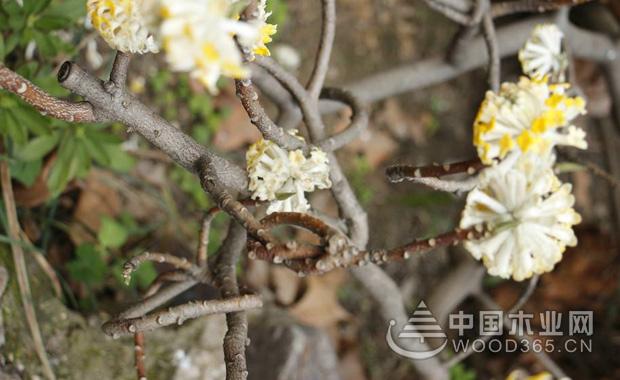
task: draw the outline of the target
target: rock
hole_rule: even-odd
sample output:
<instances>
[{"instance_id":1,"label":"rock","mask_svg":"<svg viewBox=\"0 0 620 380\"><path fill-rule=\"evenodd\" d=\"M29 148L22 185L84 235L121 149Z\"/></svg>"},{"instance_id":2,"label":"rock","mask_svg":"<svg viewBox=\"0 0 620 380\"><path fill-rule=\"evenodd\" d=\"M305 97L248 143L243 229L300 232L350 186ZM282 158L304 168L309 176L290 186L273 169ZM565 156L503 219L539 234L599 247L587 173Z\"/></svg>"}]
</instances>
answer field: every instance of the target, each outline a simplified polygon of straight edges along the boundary
<instances>
[{"instance_id":1,"label":"rock","mask_svg":"<svg viewBox=\"0 0 620 380\"><path fill-rule=\"evenodd\" d=\"M290 379L303 380L313 380L317 379L330 380L339 380L337 356L326 333L321 330L299 324L284 312L275 308L273 309L266 309L262 316L250 322L249 333L250 343L247 352L249 379L263 379L286 380Z\"/></svg>"}]
</instances>

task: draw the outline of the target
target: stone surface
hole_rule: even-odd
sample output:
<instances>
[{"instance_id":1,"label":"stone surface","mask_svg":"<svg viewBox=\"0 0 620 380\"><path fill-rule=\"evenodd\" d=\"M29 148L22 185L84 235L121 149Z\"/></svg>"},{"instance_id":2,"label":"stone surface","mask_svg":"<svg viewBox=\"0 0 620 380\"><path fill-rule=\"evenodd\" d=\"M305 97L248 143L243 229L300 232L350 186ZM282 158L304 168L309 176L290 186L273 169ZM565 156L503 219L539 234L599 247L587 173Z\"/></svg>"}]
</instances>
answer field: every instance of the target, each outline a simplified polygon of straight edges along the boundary
<instances>
[{"instance_id":1,"label":"stone surface","mask_svg":"<svg viewBox=\"0 0 620 380\"><path fill-rule=\"evenodd\" d=\"M263 315L250 321L250 344L247 352L249 379L298 380L339 380L337 357L327 334L315 328L301 325L283 311L272 308L266 309Z\"/></svg>"}]
</instances>

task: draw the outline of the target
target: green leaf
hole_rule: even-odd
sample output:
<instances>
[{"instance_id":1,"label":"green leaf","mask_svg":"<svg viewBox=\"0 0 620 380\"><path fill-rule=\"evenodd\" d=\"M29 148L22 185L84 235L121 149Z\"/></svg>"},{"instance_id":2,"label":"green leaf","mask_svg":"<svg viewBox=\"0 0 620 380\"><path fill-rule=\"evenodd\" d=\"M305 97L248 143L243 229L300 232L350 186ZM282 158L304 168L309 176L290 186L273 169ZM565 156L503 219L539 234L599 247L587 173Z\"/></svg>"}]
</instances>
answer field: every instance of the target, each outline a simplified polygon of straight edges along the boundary
<instances>
[{"instance_id":1,"label":"green leaf","mask_svg":"<svg viewBox=\"0 0 620 380\"><path fill-rule=\"evenodd\" d=\"M34 23L34 27L39 30L44 31L51 31L65 28L65 27L71 23L71 21L68 17L53 15L43 15Z\"/></svg>"},{"instance_id":2,"label":"green leaf","mask_svg":"<svg viewBox=\"0 0 620 380\"><path fill-rule=\"evenodd\" d=\"M128 234L124 226L112 219L108 217L103 217L101 221L101 226L98 232L98 240L104 247L109 248L115 249L121 247L126 241L128 237Z\"/></svg>"},{"instance_id":3,"label":"green leaf","mask_svg":"<svg viewBox=\"0 0 620 380\"><path fill-rule=\"evenodd\" d=\"M86 7L84 4L84 0L64 0L63 2L55 1L45 10L44 15L53 16L57 16L66 17L72 21L76 21L86 15Z\"/></svg>"},{"instance_id":4,"label":"green leaf","mask_svg":"<svg viewBox=\"0 0 620 380\"><path fill-rule=\"evenodd\" d=\"M3 62L5 55L5 47L4 38L2 34L0 32L0 62Z\"/></svg>"},{"instance_id":5,"label":"green leaf","mask_svg":"<svg viewBox=\"0 0 620 380\"><path fill-rule=\"evenodd\" d=\"M72 158L75 154L76 146L75 138L68 133L64 133L61 144L58 150L58 154L57 159L52 168L47 183L52 194L57 195L62 191L71 178L71 170Z\"/></svg>"},{"instance_id":6,"label":"green leaf","mask_svg":"<svg viewBox=\"0 0 620 380\"><path fill-rule=\"evenodd\" d=\"M58 143L60 135L59 133L54 133L47 135L42 135L31 140L27 144L20 148L16 148L16 157L21 160L26 161L31 161L38 160L42 158L52 150Z\"/></svg>"},{"instance_id":7,"label":"green leaf","mask_svg":"<svg viewBox=\"0 0 620 380\"><path fill-rule=\"evenodd\" d=\"M6 128L5 132L13 141L17 145L22 145L26 143L27 139L27 130L23 124L18 121L13 112L15 108L2 113L3 117L3 127Z\"/></svg>"},{"instance_id":8,"label":"green leaf","mask_svg":"<svg viewBox=\"0 0 620 380\"><path fill-rule=\"evenodd\" d=\"M46 57L52 57L57 54L58 51L53 38L48 34L43 33L38 31L34 31L34 39L37 45L37 48L42 55Z\"/></svg>"},{"instance_id":9,"label":"green leaf","mask_svg":"<svg viewBox=\"0 0 620 380\"><path fill-rule=\"evenodd\" d=\"M42 160L36 160L27 162L23 161L12 160L9 164L11 172L11 176L15 179L22 183L24 186L29 187L33 185L41 170L42 166Z\"/></svg>"},{"instance_id":10,"label":"green leaf","mask_svg":"<svg viewBox=\"0 0 620 380\"><path fill-rule=\"evenodd\" d=\"M125 173L131 170L135 163L135 159L126 152L121 149L120 145L105 144L103 147L107 154L110 160L109 167L114 170L120 172Z\"/></svg>"},{"instance_id":11,"label":"green leaf","mask_svg":"<svg viewBox=\"0 0 620 380\"><path fill-rule=\"evenodd\" d=\"M109 166L111 161L105 149L98 143L88 138L84 138L83 142L87 149L91 157L99 164L103 166Z\"/></svg>"},{"instance_id":12,"label":"green leaf","mask_svg":"<svg viewBox=\"0 0 620 380\"><path fill-rule=\"evenodd\" d=\"M133 283L135 283L141 288L146 288L154 281L158 274L153 262L143 262L140 266L132 275L130 286Z\"/></svg>"},{"instance_id":13,"label":"green leaf","mask_svg":"<svg viewBox=\"0 0 620 380\"><path fill-rule=\"evenodd\" d=\"M8 38L5 42L5 46L4 51L5 56L11 53L15 48L18 44L20 39L21 33L14 31Z\"/></svg>"},{"instance_id":14,"label":"green leaf","mask_svg":"<svg viewBox=\"0 0 620 380\"><path fill-rule=\"evenodd\" d=\"M43 116L39 114L36 110L29 106L24 104L19 105L21 106L11 109L12 114L20 123L34 134L37 135L49 134L50 131L49 126L49 120Z\"/></svg>"},{"instance_id":15,"label":"green leaf","mask_svg":"<svg viewBox=\"0 0 620 380\"><path fill-rule=\"evenodd\" d=\"M69 275L73 280L81 282L91 287L96 287L102 285L105 278L107 267L103 259L102 254L94 245L89 243L78 246L75 254L77 256L66 264Z\"/></svg>"}]
</instances>

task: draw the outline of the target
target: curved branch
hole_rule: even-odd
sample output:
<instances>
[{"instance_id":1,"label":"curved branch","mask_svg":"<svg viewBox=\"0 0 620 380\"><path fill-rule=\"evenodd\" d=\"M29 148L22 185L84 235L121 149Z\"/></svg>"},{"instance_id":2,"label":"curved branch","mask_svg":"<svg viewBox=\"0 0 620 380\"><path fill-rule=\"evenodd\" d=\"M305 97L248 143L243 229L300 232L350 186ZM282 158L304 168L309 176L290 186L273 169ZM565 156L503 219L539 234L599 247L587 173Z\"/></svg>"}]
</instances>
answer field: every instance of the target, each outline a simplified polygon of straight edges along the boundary
<instances>
[{"instance_id":1,"label":"curved branch","mask_svg":"<svg viewBox=\"0 0 620 380\"><path fill-rule=\"evenodd\" d=\"M351 92L337 88L324 88L321 93L321 98L325 98L339 101L347 105L351 108L352 114L351 121L348 127L344 130L318 143L317 146L324 151L329 152L334 151L348 144L360 135L361 132L368 127L368 113L366 109L361 103L358 98L354 96Z\"/></svg>"},{"instance_id":2,"label":"curved branch","mask_svg":"<svg viewBox=\"0 0 620 380\"><path fill-rule=\"evenodd\" d=\"M314 99L318 98L326 78L327 72L335 35L336 19L336 13L335 0L321 0L322 6L322 22L321 37L314 67L307 86L306 86L310 97Z\"/></svg>"},{"instance_id":3,"label":"curved branch","mask_svg":"<svg viewBox=\"0 0 620 380\"><path fill-rule=\"evenodd\" d=\"M289 91L298 104L301 109L302 116L308 128L311 140L316 141L323 138L325 128L319 112L317 112L317 101L311 97L306 90L293 75L289 73L274 61L264 57L256 57L256 63L267 71Z\"/></svg>"}]
</instances>

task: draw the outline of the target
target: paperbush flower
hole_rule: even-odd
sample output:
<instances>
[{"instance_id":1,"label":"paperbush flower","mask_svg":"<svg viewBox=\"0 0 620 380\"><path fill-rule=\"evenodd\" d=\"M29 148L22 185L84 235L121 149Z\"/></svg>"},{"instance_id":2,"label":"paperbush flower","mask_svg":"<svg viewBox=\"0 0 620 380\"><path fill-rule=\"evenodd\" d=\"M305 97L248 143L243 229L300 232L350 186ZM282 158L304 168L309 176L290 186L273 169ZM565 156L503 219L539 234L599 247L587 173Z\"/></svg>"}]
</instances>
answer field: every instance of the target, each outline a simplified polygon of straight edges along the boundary
<instances>
[{"instance_id":1,"label":"paperbush flower","mask_svg":"<svg viewBox=\"0 0 620 380\"><path fill-rule=\"evenodd\" d=\"M271 201L267 210L268 214L275 212L307 212L310 206L305 197L305 192L310 192L316 189L325 189L331 187L327 154L317 148L313 148L307 158L301 150L287 151L271 141L261 139L250 147L246 153L247 167L249 178L249 189L252 193L252 198L264 201Z\"/></svg>"},{"instance_id":2,"label":"paperbush flower","mask_svg":"<svg viewBox=\"0 0 620 380\"><path fill-rule=\"evenodd\" d=\"M137 53L142 54L150 52L157 53L159 50L153 35L153 31L156 12L156 0L87 0L87 14L88 20L108 44L113 48L126 53Z\"/></svg>"},{"instance_id":3,"label":"paperbush flower","mask_svg":"<svg viewBox=\"0 0 620 380\"><path fill-rule=\"evenodd\" d=\"M501 163L483 170L479 179L479 185L468 194L460 225L463 229L483 225L487 233L483 238L476 240L467 240L464 245L474 258L482 260L490 274L519 281L541 273L551 271L556 263L560 261L566 246L574 246L578 242L571 227L581 221L580 216L573 210L574 198L571 194L571 184L561 184L552 171L553 156L542 158L534 153L520 156L513 156Z\"/></svg>"},{"instance_id":4,"label":"paperbush flower","mask_svg":"<svg viewBox=\"0 0 620 380\"><path fill-rule=\"evenodd\" d=\"M568 60L566 55L562 50L562 44L563 34L559 28L553 24L543 24L537 26L534 30L524 46L519 52L519 58L524 73L535 79L541 79L548 75L560 81L564 81L564 72L568 64Z\"/></svg>"},{"instance_id":5,"label":"paperbush flower","mask_svg":"<svg viewBox=\"0 0 620 380\"><path fill-rule=\"evenodd\" d=\"M217 92L216 82L221 75L237 79L249 77L249 70L243 66L242 56L234 39L235 35L242 39L256 39L259 33L254 26L234 19L233 1L227 0L162 0L161 14L162 20L160 32L167 61L173 70L190 72L191 76L197 78L213 93Z\"/></svg>"},{"instance_id":6,"label":"paperbush flower","mask_svg":"<svg viewBox=\"0 0 620 380\"><path fill-rule=\"evenodd\" d=\"M489 164L513 151L523 153L533 151L540 155L549 155L554 145L569 145L583 149L587 148L584 130L569 124L577 115L585 113L585 100L580 97L571 97L566 94L569 84L557 84L549 85L546 80L537 81L522 77L518 83L503 83L498 94L488 90L474 123L474 144L477 148L479 156L485 164Z\"/></svg>"},{"instance_id":7,"label":"paperbush flower","mask_svg":"<svg viewBox=\"0 0 620 380\"><path fill-rule=\"evenodd\" d=\"M273 24L268 23L267 20L272 13L266 11L266 0L261 0L258 4L257 13L253 19L247 22L254 27L258 31L253 38L247 38L241 37L240 40L241 44L251 50L253 54L256 54L266 56L270 56L270 52L266 45L272 41L272 37L277 31L277 26Z\"/></svg>"}]
</instances>

